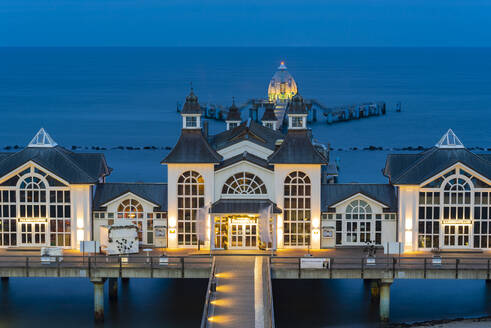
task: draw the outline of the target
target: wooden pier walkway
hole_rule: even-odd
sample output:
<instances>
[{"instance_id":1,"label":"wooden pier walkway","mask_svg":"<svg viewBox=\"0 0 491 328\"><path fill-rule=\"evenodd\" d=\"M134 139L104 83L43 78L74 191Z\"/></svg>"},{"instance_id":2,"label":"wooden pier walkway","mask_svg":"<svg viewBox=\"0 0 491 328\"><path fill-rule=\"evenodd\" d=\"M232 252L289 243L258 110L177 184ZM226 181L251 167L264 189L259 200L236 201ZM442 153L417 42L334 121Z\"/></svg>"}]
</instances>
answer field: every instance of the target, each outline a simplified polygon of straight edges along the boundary
<instances>
[{"instance_id":1,"label":"wooden pier walkway","mask_svg":"<svg viewBox=\"0 0 491 328\"><path fill-rule=\"evenodd\" d=\"M215 258L215 268L216 290L210 303L211 309L209 318L206 326L215 328L228 327L257 328L274 327L271 317L272 311L272 297L270 291L271 278L269 274L270 270L268 260L263 256L219 256Z\"/></svg>"}]
</instances>

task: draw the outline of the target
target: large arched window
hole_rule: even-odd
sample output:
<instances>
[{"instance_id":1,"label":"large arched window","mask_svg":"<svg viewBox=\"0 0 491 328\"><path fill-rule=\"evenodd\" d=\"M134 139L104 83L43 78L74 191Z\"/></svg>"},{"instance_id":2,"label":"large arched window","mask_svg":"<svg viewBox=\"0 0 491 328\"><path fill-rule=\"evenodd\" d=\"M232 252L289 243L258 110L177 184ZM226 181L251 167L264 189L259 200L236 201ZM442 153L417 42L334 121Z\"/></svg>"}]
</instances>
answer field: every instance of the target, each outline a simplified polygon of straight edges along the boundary
<instances>
[{"instance_id":1,"label":"large arched window","mask_svg":"<svg viewBox=\"0 0 491 328\"><path fill-rule=\"evenodd\" d=\"M346 243L364 243L372 241L372 237L371 232L373 227L372 216L372 210L369 204L362 200L355 200L346 206Z\"/></svg>"},{"instance_id":2,"label":"large arched window","mask_svg":"<svg viewBox=\"0 0 491 328\"><path fill-rule=\"evenodd\" d=\"M294 171L285 178L284 185L284 246L308 246L310 243L311 219L311 182L309 177L304 172L298 171Z\"/></svg>"},{"instance_id":3,"label":"large arched window","mask_svg":"<svg viewBox=\"0 0 491 328\"><path fill-rule=\"evenodd\" d=\"M133 199L125 199L118 207L118 218L135 219L142 219L143 217L143 207L137 200Z\"/></svg>"},{"instance_id":4,"label":"large arched window","mask_svg":"<svg viewBox=\"0 0 491 328\"><path fill-rule=\"evenodd\" d=\"M23 179L20 183L19 187L20 211L20 217L25 218L35 218L46 217L47 208L46 203L46 184L42 181L40 177L34 176L29 175Z\"/></svg>"},{"instance_id":5,"label":"large arched window","mask_svg":"<svg viewBox=\"0 0 491 328\"><path fill-rule=\"evenodd\" d=\"M70 191L68 187L45 172L37 167L31 166L19 174L17 185L18 193L18 213L20 218L19 223L20 237L19 241L21 245L47 245L49 240L49 245L66 247L71 246L71 206Z\"/></svg>"},{"instance_id":6,"label":"large arched window","mask_svg":"<svg viewBox=\"0 0 491 328\"><path fill-rule=\"evenodd\" d=\"M263 195L267 194L267 190L265 185L261 179L257 176L251 173L247 172L241 172L229 177L223 186L222 190L222 194L227 195L235 195L239 194L246 195Z\"/></svg>"},{"instance_id":7,"label":"large arched window","mask_svg":"<svg viewBox=\"0 0 491 328\"><path fill-rule=\"evenodd\" d=\"M178 201L178 245L186 246L197 245L197 239L196 222L198 209L204 206L204 180L202 176L195 171L185 171L178 179L177 189Z\"/></svg>"},{"instance_id":8,"label":"large arched window","mask_svg":"<svg viewBox=\"0 0 491 328\"><path fill-rule=\"evenodd\" d=\"M117 215L118 219L127 219L131 220L133 224L137 226L138 232L138 238L140 242L143 242L143 234L144 212L143 207L140 202L135 199L130 199L123 200L119 205L117 211L118 211Z\"/></svg>"}]
</instances>

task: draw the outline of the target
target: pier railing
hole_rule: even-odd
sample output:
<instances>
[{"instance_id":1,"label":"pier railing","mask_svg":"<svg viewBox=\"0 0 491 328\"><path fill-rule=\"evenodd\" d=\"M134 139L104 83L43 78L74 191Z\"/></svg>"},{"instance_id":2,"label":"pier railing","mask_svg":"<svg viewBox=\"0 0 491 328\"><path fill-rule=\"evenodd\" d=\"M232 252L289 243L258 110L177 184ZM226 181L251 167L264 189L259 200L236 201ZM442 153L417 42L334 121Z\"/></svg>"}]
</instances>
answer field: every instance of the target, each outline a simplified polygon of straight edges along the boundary
<instances>
[{"instance_id":1,"label":"pier railing","mask_svg":"<svg viewBox=\"0 0 491 328\"><path fill-rule=\"evenodd\" d=\"M365 279L387 278L420 279L491 279L491 258L487 257L404 257L381 256L370 260L366 257L318 257L318 260L325 259L325 266L321 269L310 268L303 265L302 260L306 258L313 259L317 257L285 257L271 256L270 263L273 274L273 278L308 279L323 278L340 279L344 278Z\"/></svg>"},{"instance_id":2,"label":"pier railing","mask_svg":"<svg viewBox=\"0 0 491 328\"><path fill-rule=\"evenodd\" d=\"M97 255L85 256L44 256L0 255L0 277L28 277L32 276L61 277L126 277L156 278L161 277L175 278L196 277L208 277L209 271L212 265L212 258L208 255L182 256L146 256L142 255L112 256Z\"/></svg>"},{"instance_id":3,"label":"pier railing","mask_svg":"<svg viewBox=\"0 0 491 328\"><path fill-rule=\"evenodd\" d=\"M216 289L216 285L215 270L216 266L215 262L215 258L213 257L209 279L207 288L202 317L200 328L205 328L209 326L209 319L212 315L213 310L211 302L214 300Z\"/></svg>"}]
</instances>

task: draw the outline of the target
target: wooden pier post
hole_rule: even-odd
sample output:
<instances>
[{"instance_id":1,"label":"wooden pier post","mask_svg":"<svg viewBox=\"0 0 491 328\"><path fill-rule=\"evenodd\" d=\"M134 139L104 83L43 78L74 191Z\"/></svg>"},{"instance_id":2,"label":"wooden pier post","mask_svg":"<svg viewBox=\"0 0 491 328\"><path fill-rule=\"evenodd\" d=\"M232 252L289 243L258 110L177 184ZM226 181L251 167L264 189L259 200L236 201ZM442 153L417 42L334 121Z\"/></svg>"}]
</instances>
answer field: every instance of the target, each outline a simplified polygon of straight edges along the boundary
<instances>
[{"instance_id":1,"label":"wooden pier post","mask_svg":"<svg viewBox=\"0 0 491 328\"><path fill-rule=\"evenodd\" d=\"M117 301L118 295L118 279L116 278L109 278L108 282L109 296L109 300L112 301Z\"/></svg>"},{"instance_id":2,"label":"wooden pier post","mask_svg":"<svg viewBox=\"0 0 491 328\"><path fill-rule=\"evenodd\" d=\"M384 280L380 280L379 284L380 288L380 304L379 308L380 312L380 320L383 322L388 322L390 317L390 287L393 281L392 279L382 279Z\"/></svg>"},{"instance_id":3,"label":"wooden pier post","mask_svg":"<svg viewBox=\"0 0 491 328\"><path fill-rule=\"evenodd\" d=\"M105 278L98 278L90 280L94 286L94 316L95 322L103 322L104 320L104 288Z\"/></svg>"},{"instance_id":4,"label":"wooden pier post","mask_svg":"<svg viewBox=\"0 0 491 328\"><path fill-rule=\"evenodd\" d=\"M7 283L9 281L9 277L1 277L2 284L3 283Z\"/></svg>"}]
</instances>

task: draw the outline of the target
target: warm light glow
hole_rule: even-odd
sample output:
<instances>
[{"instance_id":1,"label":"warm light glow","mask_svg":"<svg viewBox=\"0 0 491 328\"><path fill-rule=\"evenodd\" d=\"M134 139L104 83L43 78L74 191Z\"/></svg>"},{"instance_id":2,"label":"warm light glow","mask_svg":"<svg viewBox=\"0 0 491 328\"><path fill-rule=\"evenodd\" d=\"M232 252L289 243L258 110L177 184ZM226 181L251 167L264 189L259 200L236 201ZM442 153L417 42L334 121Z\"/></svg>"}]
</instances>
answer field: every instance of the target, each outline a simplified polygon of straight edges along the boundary
<instances>
[{"instance_id":1,"label":"warm light glow","mask_svg":"<svg viewBox=\"0 0 491 328\"><path fill-rule=\"evenodd\" d=\"M83 218L79 218L81 217L77 218L77 228L84 228L84 222Z\"/></svg>"},{"instance_id":2,"label":"warm light glow","mask_svg":"<svg viewBox=\"0 0 491 328\"><path fill-rule=\"evenodd\" d=\"M233 292L235 291L235 287L234 289L233 285L229 285L225 284L226 285L218 285L216 288L217 291L223 293L228 293Z\"/></svg>"},{"instance_id":3,"label":"warm light glow","mask_svg":"<svg viewBox=\"0 0 491 328\"><path fill-rule=\"evenodd\" d=\"M210 302L212 305L220 307L229 307L231 306L233 302L229 299L225 299L221 298L223 299L216 299Z\"/></svg>"},{"instance_id":4,"label":"warm light glow","mask_svg":"<svg viewBox=\"0 0 491 328\"><path fill-rule=\"evenodd\" d=\"M215 277L220 278L226 278L224 279L232 278L234 276L232 272L221 272L216 274L215 273Z\"/></svg>"},{"instance_id":5,"label":"warm light glow","mask_svg":"<svg viewBox=\"0 0 491 328\"><path fill-rule=\"evenodd\" d=\"M405 246L412 246L412 231L405 231Z\"/></svg>"},{"instance_id":6,"label":"warm light glow","mask_svg":"<svg viewBox=\"0 0 491 328\"><path fill-rule=\"evenodd\" d=\"M412 222L412 217L406 216L405 223L405 229L408 230L412 230L413 225Z\"/></svg>"},{"instance_id":7,"label":"warm light glow","mask_svg":"<svg viewBox=\"0 0 491 328\"><path fill-rule=\"evenodd\" d=\"M314 229L318 229L320 226L320 222L319 218L316 217L312 219L312 226Z\"/></svg>"},{"instance_id":8,"label":"warm light glow","mask_svg":"<svg viewBox=\"0 0 491 328\"><path fill-rule=\"evenodd\" d=\"M176 227L176 223L177 223L176 217L172 217L174 216L170 217L169 217L168 221L169 227L175 228Z\"/></svg>"},{"instance_id":9,"label":"warm light glow","mask_svg":"<svg viewBox=\"0 0 491 328\"><path fill-rule=\"evenodd\" d=\"M79 247L79 242L84 240L84 230L82 229L77 229L77 247Z\"/></svg>"}]
</instances>

